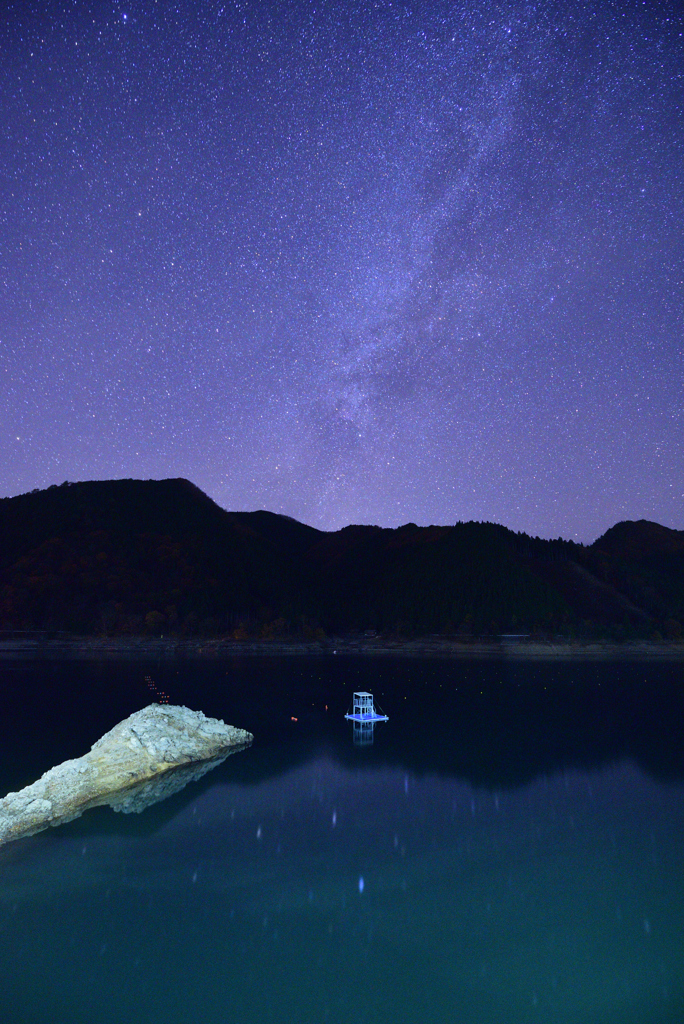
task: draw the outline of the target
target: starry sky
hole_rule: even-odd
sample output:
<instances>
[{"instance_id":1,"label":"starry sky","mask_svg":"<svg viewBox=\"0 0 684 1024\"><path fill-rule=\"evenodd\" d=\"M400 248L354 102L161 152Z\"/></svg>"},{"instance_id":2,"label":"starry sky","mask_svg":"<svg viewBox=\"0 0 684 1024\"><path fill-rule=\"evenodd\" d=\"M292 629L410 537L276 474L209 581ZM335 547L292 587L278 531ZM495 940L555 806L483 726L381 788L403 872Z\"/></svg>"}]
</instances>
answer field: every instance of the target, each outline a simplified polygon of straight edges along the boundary
<instances>
[{"instance_id":1,"label":"starry sky","mask_svg":"<svg viewBox=\"0 0 684 1024\"><path fill-rule=\"evenodd\" d=\"M268 508L330 531L352 522L389 526L487 520L540 536L591 541L620 519L646 518L684 529L684 19L675 3L400 0L212 0L76 2L5 5L0 30L0 380L0 496L82 479L188 477L227 509Z\"/></svg>"}]
</instances>

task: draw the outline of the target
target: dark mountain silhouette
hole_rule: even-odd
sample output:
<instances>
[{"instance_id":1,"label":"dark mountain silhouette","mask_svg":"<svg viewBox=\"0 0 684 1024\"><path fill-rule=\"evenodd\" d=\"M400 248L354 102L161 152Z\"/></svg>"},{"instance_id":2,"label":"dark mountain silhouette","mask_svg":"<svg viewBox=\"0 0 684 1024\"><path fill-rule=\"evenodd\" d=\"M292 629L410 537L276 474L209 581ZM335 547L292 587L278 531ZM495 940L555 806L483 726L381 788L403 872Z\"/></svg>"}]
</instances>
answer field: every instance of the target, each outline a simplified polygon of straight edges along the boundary
<instances>
[{"instance_id":1,"label":"dark mountain silhouette","mask_svg":"<svg viewBox=\"0 0 684 1024\"><path fill-rule=\"evenodd\" d=\"M69 484L0 501L0 621L4 628L48 628L80 631L157 632L225 629L227 620L270 618L273 608L295 618L311 605L309 595L300 593L299 573L286 543L274 544L244 516L227 513L187 480L141 481L123 480Z\"/></svg>"},{"instance_id":2,"label":"dark mountain silhouette","mask_svg":"<svg viewBox=\"0 0 684 1024\"><path fill-rule=\"evenodd\" d=\"M673 530L645 520L620 522L610 529L587 550L587 564L594 574L609 584L653 621L662 623L662 628L667 637L681 636L681 625L684 621L684 531Z\"/></svg>"},{"instance_id":3,"label":"dark mountain silhouette","mask_svg":"<svg viewBox=\"0 0 684 1024\"><path fill-rule=\"evenodd\" d=\"M678 531L643 519L636 521L621 521L596 540L593 546L597 551L601 551L624 560L637 560L653 556L684 551L684 531Z\"/></svg>"},{"instance_id":4,"label":"dark mountain silhouette","mask_svg":"<svg viewBox=\"0 0 684 1024\"><path fill-rule=\"evenodd\" d=\"M678 635L684 615L684 533L644 521L619 523L590 546L529 537L496 524L471 522L421 528L411 523L396 529L354 525L329 534L272 512L226 512L188 480L124 480L65 484L0 501L0 629L58 630L94 634L198 634L275 637L282 635L318 636L348 630L373 630L403 634L456 633L466 636L505 632L529 632L619 636Z\"/></svg>"}]
</instances>

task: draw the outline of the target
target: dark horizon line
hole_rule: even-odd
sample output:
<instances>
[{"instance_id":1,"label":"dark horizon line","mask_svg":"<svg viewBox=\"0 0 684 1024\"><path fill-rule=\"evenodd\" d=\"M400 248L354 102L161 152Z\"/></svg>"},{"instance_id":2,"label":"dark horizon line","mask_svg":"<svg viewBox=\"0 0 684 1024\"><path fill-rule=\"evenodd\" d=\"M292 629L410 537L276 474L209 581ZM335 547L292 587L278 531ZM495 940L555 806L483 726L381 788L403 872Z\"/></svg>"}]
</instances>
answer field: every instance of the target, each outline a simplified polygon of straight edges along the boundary
<instances>
[{"instance_id":1,"label":"dark horizon line","mask_svg":"<svg viewBox=\"0 0 684 1024\"><path fill-rule=\"evenodd\" d=\"M264 508L252 509L229 509L221 505L209 494L188 478L180 476L169 476L160 478L120 477L110 477L102 479L74 480L66 479L59 484L55 483L18 493L1 497L0 502L12 500L66 486L127 482L150 483L180 482L191 486L228 514L255 514L261 512L295 522L319 533L329 535L339 533L346 529L357 527L394 531L412 527L420 530L433 528L448 529L458 525L476 524L498 526L518 536L526 536L533 540L549 542L561 542L583 548L590 547L604 536L609 530L624 523L644 523L677 533L684 531L646 518L618 520L601 533L593 541L587 542L568 539L560 535L544 537L521 530L516 530L496 520L459 519L452 523L432 523L422 526L410 520L395 527L385 526L375 523L352 522L333 530L325 530L285 513Z\"/></svg>"}]
</instances>

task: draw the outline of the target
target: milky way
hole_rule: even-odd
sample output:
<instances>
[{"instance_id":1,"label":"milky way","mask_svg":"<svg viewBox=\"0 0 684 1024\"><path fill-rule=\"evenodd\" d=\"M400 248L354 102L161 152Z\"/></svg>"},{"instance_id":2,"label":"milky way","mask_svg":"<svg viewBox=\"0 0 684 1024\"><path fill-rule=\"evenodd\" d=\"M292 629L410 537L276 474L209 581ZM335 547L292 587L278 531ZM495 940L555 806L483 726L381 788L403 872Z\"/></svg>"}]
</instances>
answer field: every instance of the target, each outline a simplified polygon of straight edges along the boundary
<instances>
[{"instance_id":1,"label":"milky way","mask_svg":"<svg viewBox=\"0 0 684 1024\"><path fill-rule=\"evenodd\" d=\"M0 31L1 82L0 363L3 385L0 494L10 495L69 479L186 476L228 509L270 508L327 530L358 521L389 526L489 519L533 534L591 540L619 519L647 518L684 529L684 22L675 5L614 3L293 2L46 3L40 16L10 8Z\"/></svg>"}]
</instances>

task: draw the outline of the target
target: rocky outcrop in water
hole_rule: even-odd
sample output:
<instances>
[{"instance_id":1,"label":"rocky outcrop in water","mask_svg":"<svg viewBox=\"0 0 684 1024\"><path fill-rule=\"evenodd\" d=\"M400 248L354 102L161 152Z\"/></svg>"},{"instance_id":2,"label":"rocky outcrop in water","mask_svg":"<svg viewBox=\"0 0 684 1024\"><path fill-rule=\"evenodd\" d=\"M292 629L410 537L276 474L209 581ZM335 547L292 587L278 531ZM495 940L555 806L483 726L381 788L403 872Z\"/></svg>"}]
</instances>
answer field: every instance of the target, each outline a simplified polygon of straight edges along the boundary
<instances>
[{"instance_id":1,"label":"rocky outcrop in water","mask_svg":"<svg viewBox=\"0 0 684 1024\"><path fill-rule=\"evenodd\" d=\"M250 733L181 706L152 704L128 717L99 739L85 756L56 765L34 783L0 800L0 845L76 818L89 808L107 804L124 813L137 812L177 791L193 779L198 778L232 754L250 745L254 737Z\"/></svg>"}]
</instances>

